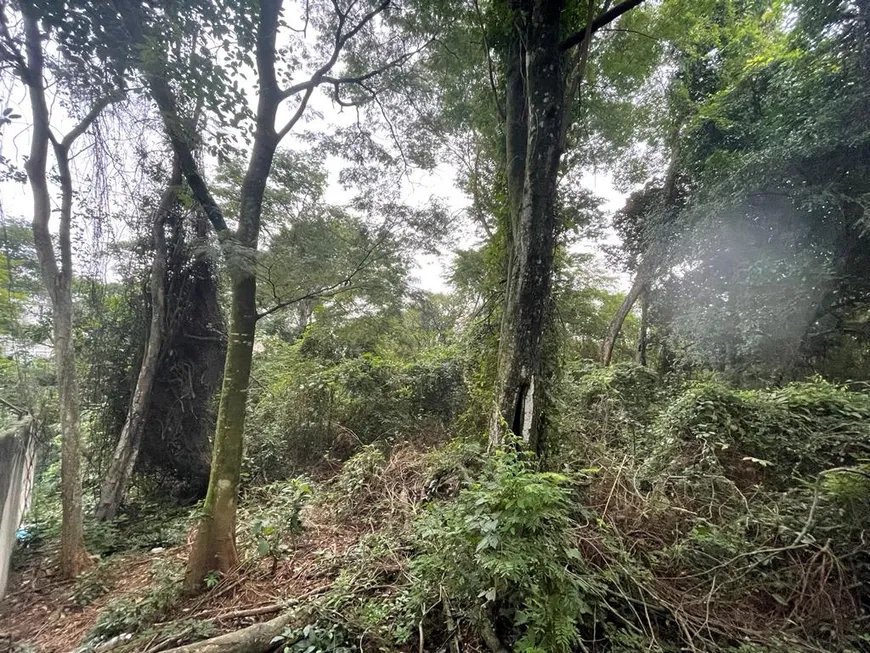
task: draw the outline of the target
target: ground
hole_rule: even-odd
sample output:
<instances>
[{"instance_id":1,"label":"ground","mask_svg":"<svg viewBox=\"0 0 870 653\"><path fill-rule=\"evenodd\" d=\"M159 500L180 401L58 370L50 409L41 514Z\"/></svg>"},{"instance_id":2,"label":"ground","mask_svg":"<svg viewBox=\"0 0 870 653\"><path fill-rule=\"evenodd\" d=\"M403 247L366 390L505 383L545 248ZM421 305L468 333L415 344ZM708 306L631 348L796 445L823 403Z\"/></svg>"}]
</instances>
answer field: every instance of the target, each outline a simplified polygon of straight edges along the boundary
<instances>
[{"instance_id":1,"label":"ground","mask_svg":"<svg viewBox=\"0 0 870 653\"><path fill-rule=\"evenodd\" d=\"M154 582L152 570L156 563L174 561L180 564L186 559L188 546L184 545L154 552L112 556L107 562L103 581L110 590L83 607L74 598L75 582L58 580L55 568L46 567L46 558L31 556L24 567L13 572L9 592L0 605L0 644L10 637L14 644L28 643L38 653L65 653L76 648L94 626L99 614L111 601L146 589ZM297 538L295 550L276 564L266 559L243 565L234 573L221 578L217 586L200 596L182 599L173 610L170 620L192 619L210 621L220 630L234 630L274 616L282 604L315 596L329 587L338 571L338 565L328 563L341 560L357 542L358 534L350 530L309 523L306 532ZM145 650L158 643L162 633L156 632Z\"/></svg>"}]
</instances>

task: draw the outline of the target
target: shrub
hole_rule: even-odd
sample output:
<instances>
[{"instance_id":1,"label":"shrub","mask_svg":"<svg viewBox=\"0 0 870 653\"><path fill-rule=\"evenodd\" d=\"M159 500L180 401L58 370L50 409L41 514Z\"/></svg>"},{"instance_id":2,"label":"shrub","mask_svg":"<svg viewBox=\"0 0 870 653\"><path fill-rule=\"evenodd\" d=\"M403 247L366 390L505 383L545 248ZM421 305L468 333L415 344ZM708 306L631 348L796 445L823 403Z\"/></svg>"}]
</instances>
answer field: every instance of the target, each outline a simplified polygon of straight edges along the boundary
<instances>
[{"instance_id":1,"label":"shrub","mask_svg":"<svg viewBox=\"0 0 870 653\"><path fill-rule=\"evenodd\" d=\"M257 361L255 377L259 382L252 386L251 414L247 422L245 469L248 475L263 480L285 478L295 470L320 460L327 453L344 460L362 445L379 441L391 444L409 438L424 436L429 440L442 436L464 404L465 391L460 360L453 348L445 347L425 352L411 362L369 354L336 361L311 359L300 353L301 346L269 342L270 356Z\"/></svg>"},{"instance_id":2,"label":"shrub","mask_svg":"<svg viewBox=\"0 0 870 653\"><path fill-rule=\"evenodd\" d=\"M274 483L264 487L255 488L246 498L245 504L240 508L240 522L249 525L247 532L242 532L243 546L247 545L256 550L257 554L262 557L271 556L275 565L281 556L289 551L289 546L284 540L286 536L295 536L303 533L302 510L311 498L313 493L313 487L310 481L300 477Z\"/></svg>"},{"instance_id":3,"label":"shrub","mask_svg":"<svg viewBox=\"0 0 870 653\"><path fill-rule=\"evenodd\" d=\"M652 418L658 396L658 378L649 368L632 363L619 363L604 368L586 364L567 371L558 393L559 419L560 429L569 440L583 442L594 441L634 443L641 438Z\"/></svg>"},{"instance_id":4,"label":"shrub","mask_svg":"<svg viewBox=\"0 0 870 653\"><path fill-rule=\"evenodd\" d=\"M689 468L700 472L721 473L737 481L765 482L773 486L785 487L793 473L804 478L813 478L823 470L844 465L853 465L870 455L870 397L817 379L806 383L795 383L778 390L738 390L720 383L708 381L691 385L661 414L654 431L654 452L651 463L654 470Z\"/></svg>"},{"instance_id":5,"label":"shrub","mask_svg":"<svg viewBox=\"0 0 870 653\"><path fill-rule=\"evenodd\" d=\"M485 631L489 622L514 651L570 651L578 641L580 620L592 610L590 595L596 584L591 578L578 575L579 552L570 545L569 493L566 476L538 472L518 453L498 453L487 462L480 481L461 491L456 501L432 503L416 524L416 543L420 554L411 561L410 570L415 579L414 591L418 608L439 603L444 593L457 618L469 621Z\"/></svg>"}]
</instances>

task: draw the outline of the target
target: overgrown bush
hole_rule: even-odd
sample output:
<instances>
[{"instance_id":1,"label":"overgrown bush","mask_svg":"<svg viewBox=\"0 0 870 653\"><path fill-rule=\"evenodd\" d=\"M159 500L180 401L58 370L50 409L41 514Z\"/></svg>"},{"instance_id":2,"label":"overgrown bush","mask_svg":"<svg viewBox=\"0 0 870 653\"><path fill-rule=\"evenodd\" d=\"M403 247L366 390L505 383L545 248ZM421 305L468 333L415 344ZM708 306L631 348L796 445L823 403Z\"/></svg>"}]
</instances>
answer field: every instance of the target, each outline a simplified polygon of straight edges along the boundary
<instances>
[{"instance_id":1,"label":"overgrown bush","mask_svg":"<svg viewBox=\"0 0 870 653\"><path fill-rule=\"evenodd\" d=\"M254 374L251 413L247 423L245 469L250 477L265 480L285 478L298 468L311 466L328 453L342 460L360 447L378 441L393 443L410 438L443 439L455 415L462 409L465 394L460 359L450 347L425 352L410 362L370 354L336 361L311 359L301 353L301 344L290 345L276 340L268 342L269 357L258 360Z\"/></svg>"},{"instance_id":2,"label":"overgrown bush","mask_svg":"<svg viewBox=\"0 0 870 653\"><path fill-rule=\"evenodd\" d=\"M654 449L651 464L652 469L702 473L720 473L743 486L763 482L776 487L786 487L792 475L809 479L829 468L852 465L870 456L870 396L848 390L820 379L804 383L794 383L777 390L739 390L719 382L705 381L691 385L662 412L653 432Z\"/></svg>"},{"instance_id":3,"label":"overgrown bush","mask_svg":"<svg viewBox=\"0 0 870 653\"><path fill-rule=\"evenodd\" d=\"M519 453L499 453L488 460L480 481L461 491L456 501L433 503L416 524L416 542L421 552L410 564L419 606L431 606L443 601L454 613L453 618L473 623L478 630L500 638L504 644L517 651L571 651L578 642L580 621L591 613L596 580L583 574L579 552L571 544L570 494L566 477L557 474L537 472Z\"/></svg>"},{"instance_id":4,"label":"overgrown bush","mask_svg":"<svg viewBox=\"0 0 870 653\"><path fill-rule=\"evenodd\" d=\"M588 364L581 364L567 370L557 394L559 410L559 425L564 439L570 442L603 441L607 443L619 442L634 445L642 438L654 413L659 392L657 375L648 368L634 363L619 363L605 367Z\"/></svg>"}]
</instances>

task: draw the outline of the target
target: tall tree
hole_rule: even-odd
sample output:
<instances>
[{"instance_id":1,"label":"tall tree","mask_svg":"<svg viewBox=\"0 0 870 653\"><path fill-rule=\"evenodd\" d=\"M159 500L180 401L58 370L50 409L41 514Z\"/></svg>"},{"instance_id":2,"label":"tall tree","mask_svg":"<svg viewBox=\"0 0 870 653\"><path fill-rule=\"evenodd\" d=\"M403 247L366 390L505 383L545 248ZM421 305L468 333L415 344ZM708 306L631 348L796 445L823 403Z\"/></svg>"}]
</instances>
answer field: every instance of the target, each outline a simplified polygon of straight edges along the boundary
<instances>
[{"instance_id":1,"label":"tall tree","mask_svg":"<svg viewBox=\"0 0 870 653\"><path fill-rule=\"evenodd\" d=\"M166 301L165 292L167 269L167 251L165 229L166 219L177 201L182 170L175 159L170 178L155 209L151 228L154 253L150 276L151 317L145 349L127 416L103 482L95 513L96 518L102 520L114 518L120 506L138 457L155 380L157 376L161 351L163 347L166 333Z\"/></svg>"},{"instance_id":2,"label":"tall tree","mask_svg":"<svg viewBox=\"0 0 870 653\"><path fill-rule=\"evenodd\" d=\"M80 137L85 134L108 105L120 97L114 92L94 99L90 109L62 138L54 135L46 90L48 74L45 51L48 36L40 27L40 13L30 2L20 2L19 7L23 31L20 39L11 33L4 11L0 20L1 56L27 88L32 120L30 151L25 167L33 198L33 236L43 281L51 301L54 354L56 364L62 438L61 471L62 506L61 569L63 577L75 577L89 562L83 538L81 463L81 443L78 390L72 332L73 320L72 283L74 273L71 234L73 216L74 182L70 165L72 148ZM51 186L49 182L49 151L51 147L57 166L57 183L60 188L60 202L57 253L49 226L52 211ZM18 47L23 41L23 54Z\"/></svg>"},{"instance_id":3,"label":"tall tree","mask_svg":"<svg viewBox=\"0 0 870 653\"><path fill-rule=\"evenodd\" d=\"M565 0L510 0L506 8L511 28L503 54L505 70L505 124L506 180L510 217L507 244L508 262L498 361L498 378L490 426L490 441L499 445L509 430L521 438L532 451L541 451L541 420L545 394L543 344L550 299L557 230L556 199L560 163L566 140L570 112L565 107L577 93L586 70L592 35L641 3L643 0L628 0L603 11L594 0L585 3L585 24L574 30L565 22L577 12L567 11Z\"/></svg>"},{"instance_id":4,"label":"tall tree","mask_svg":"<svg viewBox=\"0 0 870 653\"><path fill-rule=\"evenodd\" d=\"M371 67L340 77L332 73L357 38L378 44L378 29L390 27L387 13L392 1L305 4L305 25L312 16L317 20L322 60L301 82L284 83L296 71L292 69L280 78L278 69L285 51L276 47L277 35L283 25L281 0L264 0L243 6L206 3L201 8L211 20L227 21L211 27L222 36L235 29L242 48L252 43L257 77L257 102L253 117L253 137L237 203L237 227L231 230L194 156L196 139L187 128L171 77L171 70L160 42L167 13L153 12L129 0L114 0L131 41L140 49L138 64L151 95L163 118L165 129L192 194L212 223L225 254L231 289L230 329L209 486L188 564L186 583L188 590L198 589L209 570L227 571L238 562L235 541L236 502L240 477L246 403L257 318L257 256L264 194L277 147L305 115L314 91L323 84L334 91L335 101L343 102L339 90L345 87L370 89L384 73L407 62L418 49L388 38L383 50L374 49ZM288 119L279 125L278 110L287 100L295 100ZM208 97L213 89L201 87L200 92Z\"/></svg>"}]
</instances>

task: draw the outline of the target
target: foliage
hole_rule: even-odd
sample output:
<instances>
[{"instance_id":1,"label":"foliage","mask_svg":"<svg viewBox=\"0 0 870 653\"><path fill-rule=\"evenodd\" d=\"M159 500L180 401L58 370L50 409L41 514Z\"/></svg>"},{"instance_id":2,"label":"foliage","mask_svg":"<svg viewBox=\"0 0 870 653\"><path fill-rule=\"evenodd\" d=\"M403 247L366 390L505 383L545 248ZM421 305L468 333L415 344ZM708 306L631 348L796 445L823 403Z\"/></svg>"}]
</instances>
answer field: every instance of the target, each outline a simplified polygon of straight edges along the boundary
<instances>
[{"instance_id":1,"label":"foliage","mask_svg":"<svg viewBox=\"0 0 870 653\"><path fill-rule=\"evenodd\" d=\"M102 556L109 556L120 552L141 551L176 546L185 542L191 521L191 511L164 502L148 503L143 501L127 507L113 520L101 521L94 519L86 519L86 542L89 551Z\"/></svg>"},{"instance_id":2,"label":"foliage","mask_svg":"<svg viewBox=\"0 0 870 653\"><path fill-rule=\"evenodd\" d=\"M176 561L168 560L155 561L152 568L153 583L137 595L125 595L111 601L101 610L94 626L89 633L88 640L95 642L102 641L123 633L135 633L169 616L181 595L181 567Z\"/></svg>"},{"instance_id":3,"label":"foliage","mask_svg":"<svg viewBox=\"0 0 870 653\"><path fill-rule=\"evenodd\" d=\"M262 479L282 478L298 467L316 462L327 453L343 458L360 446L379 441L393 442L415 436L438 440L461 408L463 399L462 366L453 349L446 347L422 352L412 361L369 354L332 361L306 355L308 337L291 346L271 339L265 346L270 355L260 358L253 373L255 379L245 461L249 475Z\"/></svg>"},{"instance_id":4,"label":"foliage","mask_svg":"<svg viewBox=\"0 0 870 653\"><path fill-rule=\"evenodd\" d=\"M287 628L277 639L276 643L282 644L282 653L352 653L358 650L354 640L342 625L325 620L318 621L295 628Z\"/></svg>"},{"instance_id":5,"label":"foliage","mask_svg":"<svg viewBox=\"0 0 870 653\"><path fill-rule=\"evenodd\" d=\"M589 595L596 582L580 572L580 554L570 543L570 493L566 486L567 478L556 474L535 472L522 455L501 452L488 461L480 480L461 492L454 503L433 503L416 525L416 544L421 553L412 560L410 568L415 580L419 609L446 599L459 618L466 619L479 626L495 617L497 627L510 637L513 651L570 651L577 642L579 625L592 611Z\"/></svg>"},{"instance_id":6,"label":"foliage","mask_svg":"<svg viewBox=\"0 0 870 653\"><path fill-rule=\"evenodd\" d=\"M98 598L104 595L112 589L112 584L109 575L110 567L105 564L100 564L87 571L76 579L71 596L74 603L79 606L86 607Z\"/></svg>"},{"instance_id":7,"label":"foliage","mask_svg":"<svg viewBox=\"0 0 870 653\"><path fill-rule=\"evenodd\" d=\"M240 521L249 526L247 536L243 541L248 540L260 557L270 556L275 560L288 551L288 545L284 540L286 536L299 536L303 530L301 511L312 496L313 488L311 482L303 478L293 478L253 489L240 511Z\"/></svg>"},{"instance_id":8,"label":"foliage","mask_svg":"<svg viewBox=\"0 0 870 653\"><path fill-rule=\"evenodd\" d=\"M586 443L601 441L612 443L616 441L633 444L644 437L649 421L653 418L659 391L657 376L649 368L632 363L619 363L603 368L580 363L566 370L564 380L559 390L560 432L565 444Z\"/></svg>"},{"instance_id":9,"label":"foliage","mask_svg":"<svg viewBox=\"0 0 870 653\"><path fill-rule=\"evenodd\" d=\"M818 379L805 383L797 383L775 390L739 390L711 381L693 384L665 409L656 425L653 435L656 445L650 463L654 468L688 466L699 473L707 473L717 470L739 481L767 481L775 485L787 483L792 475L810 479L827 469L856 464L870 454L870 399L865 393L855 392Z\"/></svg>"}]
</instances>

